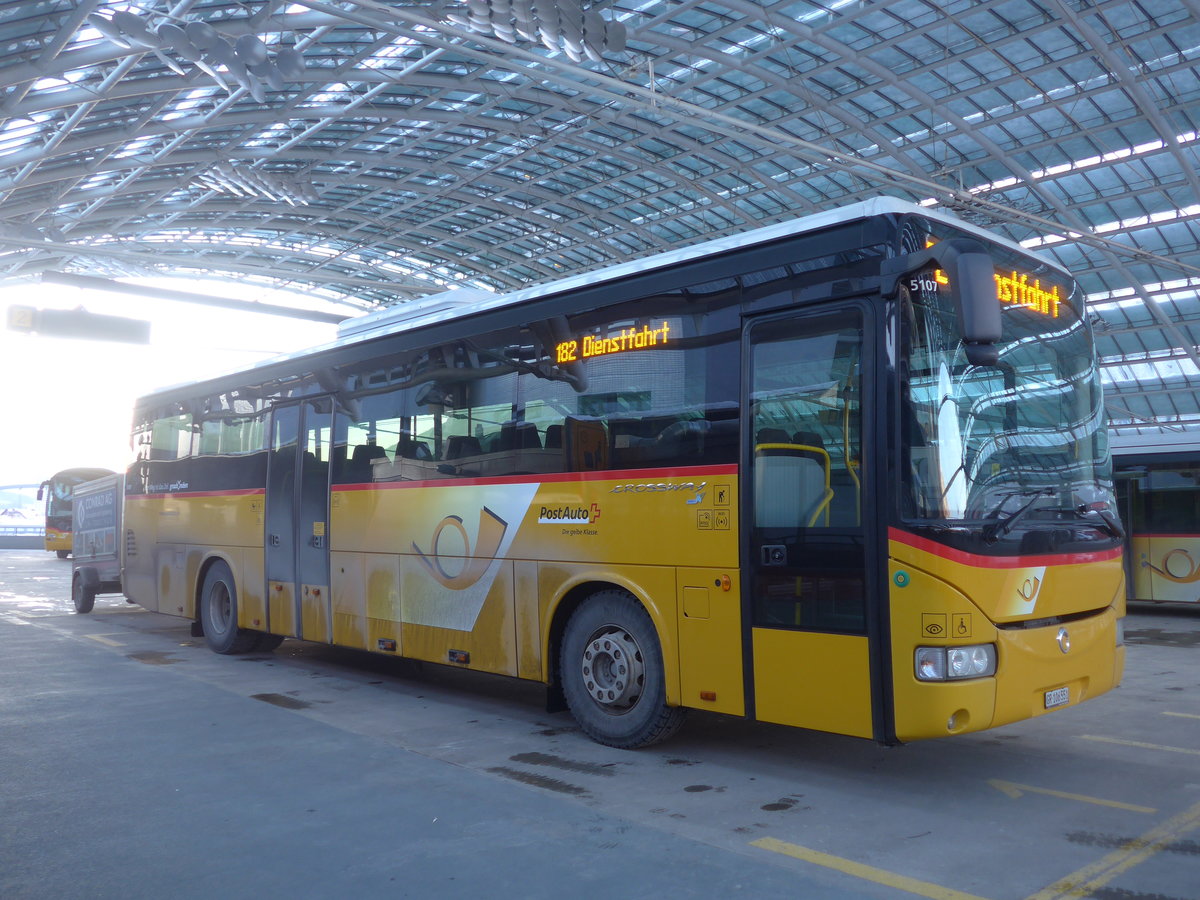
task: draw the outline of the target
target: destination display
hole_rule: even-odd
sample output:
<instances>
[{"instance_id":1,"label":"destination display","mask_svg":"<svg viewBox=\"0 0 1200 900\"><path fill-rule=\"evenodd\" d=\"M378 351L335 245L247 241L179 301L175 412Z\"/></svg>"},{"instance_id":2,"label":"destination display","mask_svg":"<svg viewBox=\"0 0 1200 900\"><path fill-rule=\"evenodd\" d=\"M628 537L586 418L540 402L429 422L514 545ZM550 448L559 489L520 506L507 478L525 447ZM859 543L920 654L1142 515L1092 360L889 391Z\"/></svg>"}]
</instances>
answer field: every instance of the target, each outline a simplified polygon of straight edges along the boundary
<instances>
[{"instance_id":1,"label":"destination display","mask_svg":"<svg viewBox=\"0 0 1200 900\"><path fill-rule=\"evenodd\" d=\"M585 335L580 338L560 342L556 346L555 354L556 362L560 364L575 362L584 359L656 347L663 347L669 343L669 325L665 320L659 328L652 328L647 324L640 329L635 327L623 328L613 336Z\"/></svg>"},{"instance_id":2,"label":"destination display","mask_svg":"<svg viewBox=\"0 0 1200 900\"><path fill-rule=\"evenodd\" d=\"M998 298L1002 304L1021 306L1039 314L1053 318L1059 318L1062 299L1059 285L1053 284L1043 287L1041 280L1024 272L1012 270L1006 273L997 272L995 276Z\"/></svg>"}]
</instances>

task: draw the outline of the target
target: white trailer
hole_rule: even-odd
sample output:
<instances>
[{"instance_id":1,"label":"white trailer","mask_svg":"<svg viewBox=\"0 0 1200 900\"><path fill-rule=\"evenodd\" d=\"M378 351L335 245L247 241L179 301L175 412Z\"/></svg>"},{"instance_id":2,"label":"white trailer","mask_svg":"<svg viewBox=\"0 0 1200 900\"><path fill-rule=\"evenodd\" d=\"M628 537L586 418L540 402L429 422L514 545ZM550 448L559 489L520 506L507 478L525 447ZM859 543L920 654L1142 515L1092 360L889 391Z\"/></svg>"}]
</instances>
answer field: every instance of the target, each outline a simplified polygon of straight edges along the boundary
<instances>
[{"instance_id":1,"label":"white trailer","mask_svg":"<svg viewBox=\"0 0 1200 900\"><path fill-rule=\"evenodd\" d=\"M72 527L74 544L73 555L72 599L77 613L90 613L98 593L122 593L122 515L124 495L124 475L114 474L76 485L73 492Z\"/></svg>"}]
</instances>

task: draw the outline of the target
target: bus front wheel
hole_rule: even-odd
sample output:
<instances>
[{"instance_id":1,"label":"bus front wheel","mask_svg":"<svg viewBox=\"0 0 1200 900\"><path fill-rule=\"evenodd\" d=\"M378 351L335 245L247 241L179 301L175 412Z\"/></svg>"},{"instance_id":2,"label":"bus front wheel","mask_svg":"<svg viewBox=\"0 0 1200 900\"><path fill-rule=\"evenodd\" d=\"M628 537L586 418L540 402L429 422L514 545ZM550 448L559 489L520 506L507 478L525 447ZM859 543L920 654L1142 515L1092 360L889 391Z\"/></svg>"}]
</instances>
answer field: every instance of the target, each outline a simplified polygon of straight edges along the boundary
<instances>
[{"instance_id":1,"label":"bus front wheel","mask_svg":"<svg viewBox=\"0 0 1200 900\"><path fill-rule=\"evenodd\" d=\"M231 571L224 562L216 562L207 572L202 587L200 616L206 642L210 649L217 653L230 655L249 652L254 649L260 639L260 632L237 628L237 592Z\"/></svg>"},{"instance_id":2,"label":"bus front wheel","mask_svg":"<svg viewBox=\"0 0 1200 900\"><path fill-rule=\"evenodd\" d=\"M603 590L586 599L568 620L561 645L560 670L563 691L569 708L583 731L596 742L623 749L646 747L667 738L681 726L686 714L685 709L666 706L664 668L661 648L651 618L634 597L622 590Z\"/></svg>"},{"instance_id":3,"label":"bus front wheel","mask_svg":"<svg viewBox=\"0 0 1200 900\"><path fill-rule=\"evenodd\" d=\"M59 549L55 551L58 559L65 559L69 556L70 551L63 549Z\"/></svg>"}]
</instances>

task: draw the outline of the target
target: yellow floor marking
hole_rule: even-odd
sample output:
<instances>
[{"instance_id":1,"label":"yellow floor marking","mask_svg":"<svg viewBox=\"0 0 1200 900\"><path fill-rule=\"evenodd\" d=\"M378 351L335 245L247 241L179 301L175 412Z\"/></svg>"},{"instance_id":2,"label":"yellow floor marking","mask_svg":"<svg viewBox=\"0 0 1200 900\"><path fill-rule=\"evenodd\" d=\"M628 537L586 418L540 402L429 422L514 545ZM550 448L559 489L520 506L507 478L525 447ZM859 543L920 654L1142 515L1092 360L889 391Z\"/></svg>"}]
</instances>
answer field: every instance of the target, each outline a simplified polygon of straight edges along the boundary
<instances>
[{"instance_id":1,"label":"yellow floor marking","mask_svg":"<svg viewBox=\"0 0 1200 900\"><path fill-rule=\"evenodd\" d=\"M1082 802L1136 812L1152 814L1158 811L1154 808L1103 799L1084 795L1025 785L990 778L987 783L1014 799L1018 799L1023 793L1037 793L1063 799Z\"/></svg>"},{"instance_id":2,"label":"yellow floor marking","mask_svg":"<svg viewBox=\"0 0 1200 900\"><path fill-rule=\"evenodd\" d=\"M1181 839L1186 833L1200 827L1200 802L1182 813L1153 828L1140 837L1132 839L1100 860L1069 875L1030 897L1026 900L1070 900L1089 897L1123 872L1158 853L1170 844Z\"/></svg>"},{"instance_id":3,"label":"yellow floor marking","mask_svg":"<svg viewBox=\"0 0 1200 900\"><path fill-rule=\"evenodd\" d=\"M1200 714L1194 714L1175 712L1165 711L1161 714L1169 716L1179 717L1196 719L1200 719Z\"/></svg>"},{"instance_id":4,"label":"yellow floor marking","mask_svg":"<svg viewBox=\"0 0 1200 900\"><path fill-rule=\"evenodd\" d=\"M789 856L863 879L935 900L984 900L977 896L908 877L860 863L768 837L751 842L752 846Z\"/></svg>"},{"instance_id":5,"label":"yellow floor marking","mask_svg":"<svg viewBox=\"0 0 1200 900\"><path fill-rule=\"evenodd\" d=\"M110 639L103 635L89 634L83 636L111 647L120 647L125 646L121 643Z\"/></svg>"},{"instance_id":6,"label":"yellow floor marking","mask_svg":"<svg viewBox=\"0 0 1200 900\"><path fill-rule=\"evenodd\" d=\"M1083 739L1153 750L1181 753L1200 756L1200 749L1176 747L1101 736L1081 735Z\"/></svg>"}]
</instances>

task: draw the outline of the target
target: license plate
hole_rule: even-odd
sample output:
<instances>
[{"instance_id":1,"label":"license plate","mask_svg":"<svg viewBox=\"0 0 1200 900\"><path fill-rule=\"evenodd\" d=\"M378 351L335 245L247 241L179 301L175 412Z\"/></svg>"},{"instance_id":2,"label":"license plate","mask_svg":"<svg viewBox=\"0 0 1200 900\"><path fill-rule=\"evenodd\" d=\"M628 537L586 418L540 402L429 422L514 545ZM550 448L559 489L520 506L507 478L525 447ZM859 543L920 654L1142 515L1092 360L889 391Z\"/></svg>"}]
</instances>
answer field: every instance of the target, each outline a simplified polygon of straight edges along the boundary
<instances>
[{"instance_id":1,"label":"license plate","mask_svg":"<svg viewBox=\"0 0 1200 900\"><path fill-rule=\"evenodd\" d=\"M1069 690L1066 686L1062 688L1046 691L1044 697L1044 707L1048 709L1064 705L1069 703Z\"/></svg>"}]
</instances>

